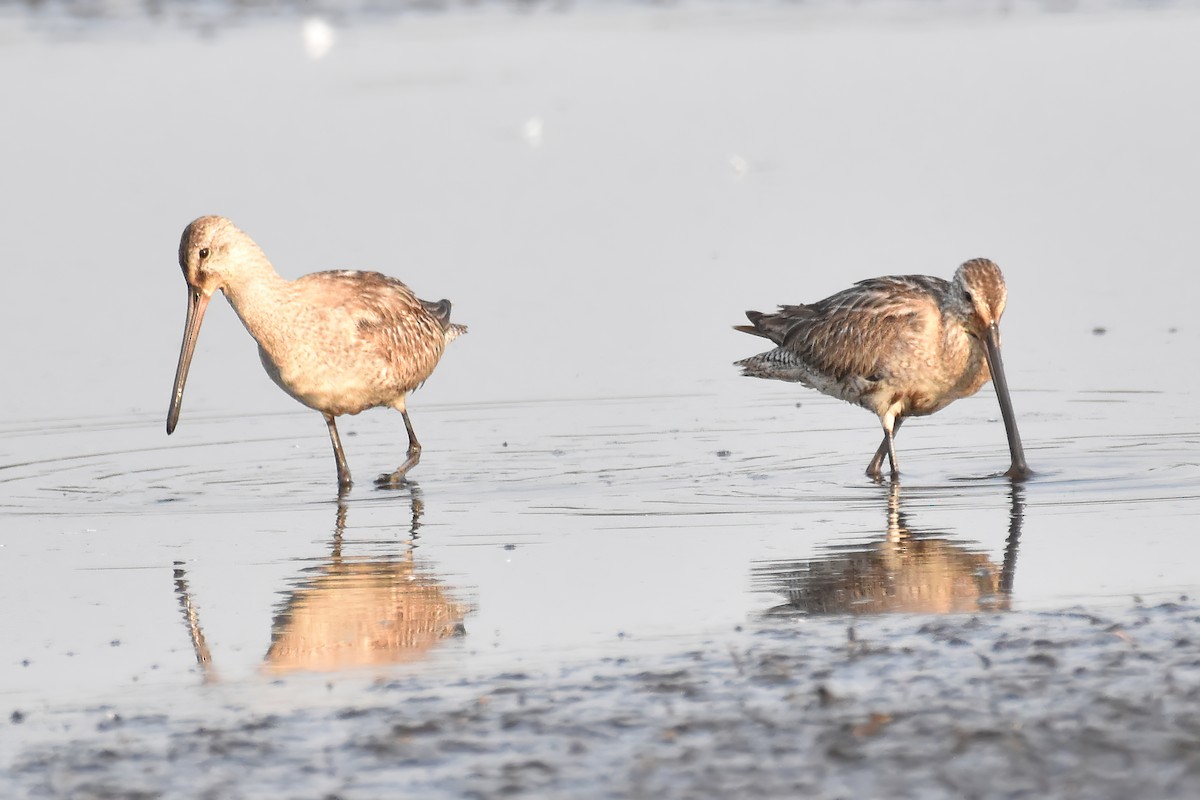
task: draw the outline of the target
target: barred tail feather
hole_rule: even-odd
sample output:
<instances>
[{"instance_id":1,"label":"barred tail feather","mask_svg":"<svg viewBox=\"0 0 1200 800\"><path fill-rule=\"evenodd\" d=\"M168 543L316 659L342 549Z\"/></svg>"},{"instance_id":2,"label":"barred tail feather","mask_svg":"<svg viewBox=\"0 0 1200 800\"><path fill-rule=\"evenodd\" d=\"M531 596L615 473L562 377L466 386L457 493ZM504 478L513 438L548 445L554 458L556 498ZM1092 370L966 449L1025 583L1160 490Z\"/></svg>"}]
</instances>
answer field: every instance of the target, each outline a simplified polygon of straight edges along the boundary
<instances>
[{"instance_id":1,"label":"barred tail feather","mask_svg":"<svg viewBox=\"0 0 1200 800\"><path fill-rule=\"evenodd\" d=\"M801 361L791 352L783 348L776 349L734 362L735 366L741 367L744 376L787 381L792 382L802 382L806 380L806 372Z\"/></svg>"}]
</instances>

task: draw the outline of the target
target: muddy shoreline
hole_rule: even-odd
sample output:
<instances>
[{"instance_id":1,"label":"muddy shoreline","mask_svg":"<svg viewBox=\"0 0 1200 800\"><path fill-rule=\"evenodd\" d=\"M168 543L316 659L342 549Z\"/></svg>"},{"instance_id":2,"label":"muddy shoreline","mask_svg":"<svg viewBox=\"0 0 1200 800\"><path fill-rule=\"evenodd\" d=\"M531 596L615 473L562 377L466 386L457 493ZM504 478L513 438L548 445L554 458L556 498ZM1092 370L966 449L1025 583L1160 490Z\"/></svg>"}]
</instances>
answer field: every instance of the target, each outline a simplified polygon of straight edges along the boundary
<instances>
[{"instance_id":1,"label":"muddy shoreline","mask_svg":"<svg viewBox=\"0 0 1200 800\"><path fill-rule=\"evenodd\" d=\"M1185 600L1105 611L1021 612L935 618L913 616L777 620L678 652L562 667L553 673L517 672L440 682L425 675L378 682L347 706L260 714L234 708L179 715L112 706L81 711L78 727L54 743L18 748L1 789L6 796L95 798L172 797L588 797L1026 797L1161 798L1195 796L1200 786L1200 642L1194 634L1200 608ZM44 715L12 711L6 738L55 723Z\"/></svg>"}]
</instances>

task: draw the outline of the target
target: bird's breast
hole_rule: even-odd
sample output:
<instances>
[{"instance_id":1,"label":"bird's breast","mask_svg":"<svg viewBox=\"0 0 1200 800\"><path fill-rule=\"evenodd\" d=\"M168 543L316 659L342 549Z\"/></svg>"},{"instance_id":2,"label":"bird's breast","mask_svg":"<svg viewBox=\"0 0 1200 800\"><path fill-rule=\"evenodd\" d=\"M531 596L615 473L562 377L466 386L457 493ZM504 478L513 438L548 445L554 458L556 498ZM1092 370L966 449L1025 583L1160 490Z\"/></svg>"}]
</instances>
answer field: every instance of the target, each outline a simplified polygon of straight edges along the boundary
<instances>
[{"instance_id":1,"label":"bird's breast","mask_svg":"<svg viewBox=\"0 0 1200 800\"><path fill-rule=\"evenodd\" d=\"M935 413L955 400L975 394L990 378L982 345L959 328L952 328L939 336L926 336L893 354L879 369L878 380L873 382L867 401L862 404L878 413L880 409L898 408L903 416L922 416Z\"/></svg>"}]
</instances>

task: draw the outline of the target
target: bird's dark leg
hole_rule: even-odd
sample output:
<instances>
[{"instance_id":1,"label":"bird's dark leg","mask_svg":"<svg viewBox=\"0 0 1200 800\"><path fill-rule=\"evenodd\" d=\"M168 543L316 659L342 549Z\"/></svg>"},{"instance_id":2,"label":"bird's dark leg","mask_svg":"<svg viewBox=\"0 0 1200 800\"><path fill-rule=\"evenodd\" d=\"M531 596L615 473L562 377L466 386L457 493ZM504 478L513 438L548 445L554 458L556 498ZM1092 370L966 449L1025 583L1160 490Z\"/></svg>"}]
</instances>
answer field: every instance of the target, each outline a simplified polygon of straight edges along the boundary
<instances>
[{"instance_id":1,"label":"bird's dark leg","mask_svg":"<svg viewBox=\"0 0 1200 800\"><path fill-rule=\"evenodd\" d=\"M881 477L881 471L882 461L885 455L888 457L892 475L895 476L899 474L898 463L894 445L894 435L900 428L903 418L897 416L890 430L885 425L884 429L885 433L884 438L871 461L866 471L866 475L877 479Z\"/></svg>"},{"instance_id":2,"label":"bird's dark leg","mask_svg":"<svg viewBox=\"0 0 1200 800\"><path fill-rule=\"evenodd\" d=\"M870 477L877 479L881 477L881 466L883 457L888 453L888 447L889 439L885 433L884 439L874 455L865 473Z\"/></svg>"},{"instance_id":3,"label":"bird's dark leg","mask_svg":"<svg viewBox=\"0 0 1200 800\"><path fill-rule=\"evenodd\" d=\"M406 482L406 473L419 463L422 447L417 439L406 409L400 409L408 435L409 443L406 460L394 473L380 475L376 482L377 486L383 487L400 485Z\"/></svg>"},{"instance_id":4,"label":"bird's dark leg","mask_svg":"<svg viewBox=\"0 0 1200 800\"><path fill-rule=\"evenodd\" d=\"M351 475L346 461L333 415L323 414L329 431L337 466L339 489L339 494L343 493L351 487L352 483Z\"/></svg>"}]
</instances>

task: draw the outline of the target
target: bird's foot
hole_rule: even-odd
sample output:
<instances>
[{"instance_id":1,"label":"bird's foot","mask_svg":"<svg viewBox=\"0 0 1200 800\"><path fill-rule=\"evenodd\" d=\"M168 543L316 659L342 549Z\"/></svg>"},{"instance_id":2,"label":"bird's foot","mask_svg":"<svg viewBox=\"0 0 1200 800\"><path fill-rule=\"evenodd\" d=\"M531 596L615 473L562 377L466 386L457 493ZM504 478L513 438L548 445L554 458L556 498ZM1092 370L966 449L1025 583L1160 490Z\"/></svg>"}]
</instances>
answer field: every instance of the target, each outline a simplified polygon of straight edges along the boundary
<instances>
[{"instance_id":1,"label":"bird's foot","mask_svg":"<svg viewBox=\"0 0 1200 800\"><path fill-rule=\"evenodd\" d=\"M385 473L378 476L375 480L375 484L377 488L386 489L396 489L411 485L406 476L407 470L400 469L392 473Z\"/></svg>"},{"instance_id":2,"label":"bird's foot","mask_svg":"<svg viewBox=\"0 0 1200 800\"><path fill-rule=\"evenodd\" d=\"M405 486L409 483L406 477L407 473L419 463L421 450L419 444L414 445L410 444L406 460L393 472L380 475L375 482L376 486L380 488L397 488Z\"/></svg>"}]
</instances>

